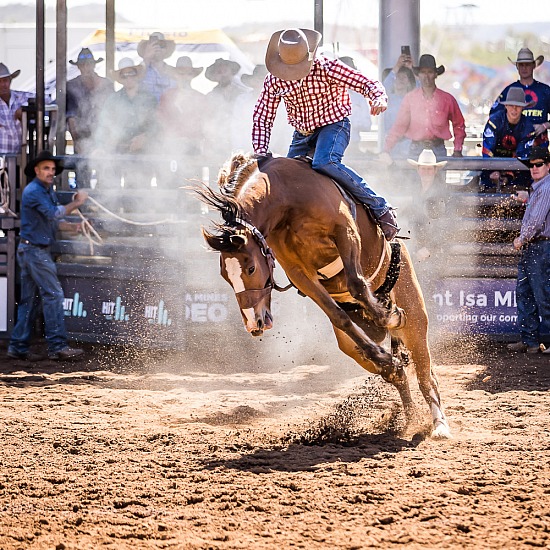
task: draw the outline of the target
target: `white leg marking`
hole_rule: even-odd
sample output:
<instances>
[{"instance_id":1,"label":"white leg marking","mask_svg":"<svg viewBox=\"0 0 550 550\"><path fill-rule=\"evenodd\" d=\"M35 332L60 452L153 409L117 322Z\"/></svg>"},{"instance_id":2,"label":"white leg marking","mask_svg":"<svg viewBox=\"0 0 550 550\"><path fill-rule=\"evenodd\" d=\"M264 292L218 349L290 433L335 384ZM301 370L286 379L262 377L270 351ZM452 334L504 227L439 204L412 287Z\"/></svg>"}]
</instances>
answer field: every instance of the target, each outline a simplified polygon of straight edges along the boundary
<instances>
[{"instance_id":1,"label":"white leg marking","mask_svg":"<svg viewBox=\"0 0 550 550\"><path fill-rule=\"evenodd\" d=\"M443 438L448 439L452 438L449 426L446 418L440 406L437 394L432 387L430 390L430 407L433 419L434 429L432 433L432 437L437 438Z\"/></svg>"}]
</instances>

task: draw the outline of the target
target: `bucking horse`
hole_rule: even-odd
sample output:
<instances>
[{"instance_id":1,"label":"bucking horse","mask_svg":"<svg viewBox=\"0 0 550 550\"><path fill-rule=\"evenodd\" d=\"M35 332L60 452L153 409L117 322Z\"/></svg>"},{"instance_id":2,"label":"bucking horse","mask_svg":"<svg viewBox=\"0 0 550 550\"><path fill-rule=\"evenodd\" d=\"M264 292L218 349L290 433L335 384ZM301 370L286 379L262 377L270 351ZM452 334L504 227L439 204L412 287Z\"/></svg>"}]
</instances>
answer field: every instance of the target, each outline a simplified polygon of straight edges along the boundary
<instances>
[{"instance_id":1,"label":"bucking horse","mask_svg":"<svg viewBox=\"0 0 550 550\"><path fill-rule=\"evenodd\" d=\"M271 156L256 158L252 155L235 154L221 170L218 178L219 192L205 186L196 190L201 200L221 214L223 222L202 231L207 244L220 254L221 274L234 290L246 330L255 337L272 328L271 295L273 290L283 290L274 280L275 257L294 287L315 302L330 319L340 349L369 372L379 374L398 389L408 421L413 418L414 407L402 355L383 345L390 337L404 346L415 369L420 389L431 410L434 437L451 437L448 423L442 408L437 380L432 369L428 340L428 318L423 296L406 247L396 242L388 243L366 209L354 202L328 177L313 170L306 160Z\"/></svg>"}]
</instances>

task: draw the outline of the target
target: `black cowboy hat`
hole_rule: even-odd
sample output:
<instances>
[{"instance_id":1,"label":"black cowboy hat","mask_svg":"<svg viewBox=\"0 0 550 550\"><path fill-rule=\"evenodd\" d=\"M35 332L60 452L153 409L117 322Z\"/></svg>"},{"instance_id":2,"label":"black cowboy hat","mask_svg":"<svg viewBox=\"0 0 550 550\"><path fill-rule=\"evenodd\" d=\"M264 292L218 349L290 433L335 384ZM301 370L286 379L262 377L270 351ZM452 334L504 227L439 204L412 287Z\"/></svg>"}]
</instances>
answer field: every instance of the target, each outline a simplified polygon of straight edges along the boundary
<instances>
[{"instance_id":1,"label":"black cowboy hat","mask_svg":"<svg viewBox=\"0 0 550 550\"><path fill-rule=\"evenodd\" d=\"M438 76L445 72L445 68L442 64L437 68L436 63L434 56L430 54L423 54L419 60L418 66L413 67L414 74L418 74L419 70L423 68L427 68L430 69L435 70Z\"/></svg>"},{"instance_id":2,"label":"black cowboy hat","mask_svg":"<svg viewBox=\"0 0 550 550\"><path fill-rule=\"evenodd\" d=\"M517 159L525 165L529 167L531 162L531 161L540 159L546 163L550 163L550 152L548 148L543 146L534 146L531 150L528 158L524 159Z\"/></svg>"},{"instance_id":3,"label":"black cowboy hat","mask_svg":"<svg viewBox=\"0 0 550 550\"><path fill-rule=\"evenodd\" d=\"M40 162L47 161L53 161L56 167L55 171L55 175L59 175L63 170L64 168L62 159L54 156L51 152L47 150L43 150L33 159L29 161L24 170L25 175L29 178L34 178L36 174L34 169Z\"/></svg>"},{"instance_id":4,"label":"black cowboy hat","mask_svg":"<svg viewBox=\"0 0 550 550\"><path fill-rule=\"evenodd\" d=\"M77 61L69 60L69 64L76 65L90 61L95 64L99 63L104 60L101 58L95 59L92 51L88 48L82 48L77 57Z\"/></svg>"}]
</instances>

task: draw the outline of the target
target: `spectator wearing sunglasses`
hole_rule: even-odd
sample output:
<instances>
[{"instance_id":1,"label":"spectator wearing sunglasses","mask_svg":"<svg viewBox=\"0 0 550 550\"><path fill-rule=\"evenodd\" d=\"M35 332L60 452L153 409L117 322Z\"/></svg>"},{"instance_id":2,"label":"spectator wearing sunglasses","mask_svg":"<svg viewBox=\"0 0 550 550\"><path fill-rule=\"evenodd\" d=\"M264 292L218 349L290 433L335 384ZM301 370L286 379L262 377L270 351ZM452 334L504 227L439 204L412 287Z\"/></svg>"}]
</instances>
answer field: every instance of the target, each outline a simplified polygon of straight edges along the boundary
<instances>
[{"instance_id":1,"label":"spectator wearing sunglasses","mask_svg":"<svg viewBox=\"0 0 550 550\"><path fill-rule=\"evenodd\" d=\"M546 147L537 146L532 149L528 159L521 162L529 167L532 180L532 191L527 201L527 205L523 219L519 236L515 238L513 244L514 248L521 251L516 288L516 295L520 341L508 345L508 350L515 352L538 353L543 350L544 354L550 354L550 347L544 349L540 341L541 321L550 328L550 153Z\"/></svg>"},{"instance_id":2,"label":"spectator wearing sunglasses","mask_svg":"<svg viewBox=\"0 0 550 550\"><path fill-rule=\"evenodd\" d=\"M120 60L118 70L111 72L111 77L123 87L107 99L101 113L96 134L96 154L106 155L121 154L142 154L151 150L152 141L157 128L156 101L154 97L140 88L140 83L145 73L145 67L140 64L136 65L132 59L126 57ZM132 185L132 179L125 178L127 185Z\"/></svg>"}]
</instances>

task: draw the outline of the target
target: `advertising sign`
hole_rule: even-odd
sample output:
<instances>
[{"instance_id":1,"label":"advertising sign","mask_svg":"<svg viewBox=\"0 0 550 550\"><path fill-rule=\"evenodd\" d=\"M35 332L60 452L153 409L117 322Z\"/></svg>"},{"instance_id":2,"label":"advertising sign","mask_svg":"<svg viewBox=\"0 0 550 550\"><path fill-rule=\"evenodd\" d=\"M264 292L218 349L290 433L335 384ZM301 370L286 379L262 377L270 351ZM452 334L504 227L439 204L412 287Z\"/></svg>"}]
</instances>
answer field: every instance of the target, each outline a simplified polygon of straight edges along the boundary
<instances>
[{"instance_id":1,"label":"advertising sign","mask_svg":"<svg viewBox=\"0 0 550 550\"><path fill-rule=\"evenodd\" d=\"M443 331L476 334L518 334L516 296L516 279L449 278L440 280L436 283L435 291L430 298L429 303L432 314L432 322L436 322L439 329ZM543 327L545 335L550 332L550 327Z\"/></svg>"}]
</instances>

